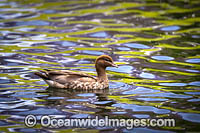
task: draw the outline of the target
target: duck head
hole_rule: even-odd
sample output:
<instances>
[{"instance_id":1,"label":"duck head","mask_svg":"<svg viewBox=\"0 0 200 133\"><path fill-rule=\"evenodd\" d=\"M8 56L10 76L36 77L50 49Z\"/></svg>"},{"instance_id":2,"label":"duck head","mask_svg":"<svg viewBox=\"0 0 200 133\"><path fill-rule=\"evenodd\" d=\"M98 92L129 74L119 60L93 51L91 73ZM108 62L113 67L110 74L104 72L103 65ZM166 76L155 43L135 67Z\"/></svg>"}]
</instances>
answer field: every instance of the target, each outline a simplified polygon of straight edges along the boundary
<instances>
[{"instance_id":1,"label":"duck head","mask_svg":"<svg viewBox=\"0 0 200 133\"><path fill-rule=\"evenodd\" d=\"M106 67L118 67L113 61L113 60L110 56L106 55L102 55L98 57L95 62L95 66L96 68L100 67L106 69Z\"/></svg>"},{"instance_id":2,"label":"duck head","mask_svg":"<svg viewBox=\"0 0 200 133\"><path fill-rule=\"evenodd\" d=\"M98 78L99 81L108 83L108 79L105 71L106 67L118 67L113 61L113 60L110 56L106 55L102 55L100 56L96 59L95 64L96 69Z\"/></svg>"}]
</instances>

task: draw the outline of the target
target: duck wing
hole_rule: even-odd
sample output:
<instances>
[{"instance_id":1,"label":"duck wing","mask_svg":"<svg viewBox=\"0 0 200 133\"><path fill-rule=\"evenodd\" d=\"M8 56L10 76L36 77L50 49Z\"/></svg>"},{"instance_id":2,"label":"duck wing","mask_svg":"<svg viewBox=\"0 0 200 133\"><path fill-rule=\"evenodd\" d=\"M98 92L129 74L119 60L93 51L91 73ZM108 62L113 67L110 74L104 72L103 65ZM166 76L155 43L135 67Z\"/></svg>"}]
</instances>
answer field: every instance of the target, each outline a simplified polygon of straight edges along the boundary
<instances>
[{"instance_id":1,"label":"duck wing","mask_svg":"<svg viewBox=\"0 0 200 133\"><path fill-rule=\"evenodd\" d=\"M40 71L44 74L38 73L34 73L39 76L45 80L51 80L57 82L61 84L64 84L68 82L78 81L81 82L96 82L97 80L96 78L92 76L85 73L79 72L74 72L67 70L47 70L43 71Z\"/></svg>"}]
</instances>

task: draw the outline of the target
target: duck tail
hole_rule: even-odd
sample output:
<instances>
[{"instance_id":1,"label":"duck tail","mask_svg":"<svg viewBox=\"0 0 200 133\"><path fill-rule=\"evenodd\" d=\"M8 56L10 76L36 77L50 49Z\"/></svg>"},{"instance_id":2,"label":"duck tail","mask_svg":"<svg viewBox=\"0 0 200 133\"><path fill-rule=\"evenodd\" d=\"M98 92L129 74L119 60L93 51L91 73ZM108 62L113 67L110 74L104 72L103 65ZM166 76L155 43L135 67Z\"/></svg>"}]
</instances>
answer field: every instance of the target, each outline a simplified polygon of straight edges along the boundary
<instances>
[{"instance_id":1,"label":"duck tail","mask_svg":"<svg viewBox=\"0 0 200 133\"><path fill-rule=\"evenodd\" d=\"M45 71L41 71L39 72L35 72L34 74L42 78L42 79L49 80L50 79ZM41 73L40 74L40 72L41 72Z\"/></svg>"}]
</instances>

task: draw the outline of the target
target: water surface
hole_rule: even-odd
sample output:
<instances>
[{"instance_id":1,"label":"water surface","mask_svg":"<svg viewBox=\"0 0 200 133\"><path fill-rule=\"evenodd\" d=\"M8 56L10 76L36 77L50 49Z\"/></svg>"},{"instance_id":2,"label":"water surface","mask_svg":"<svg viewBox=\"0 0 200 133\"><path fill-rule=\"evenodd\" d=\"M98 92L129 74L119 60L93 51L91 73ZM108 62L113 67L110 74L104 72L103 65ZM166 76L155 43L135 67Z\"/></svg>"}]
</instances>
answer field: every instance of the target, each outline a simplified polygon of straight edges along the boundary
<instances>
[{"instance_id":1,"label":"water surface","mask_svg":"<svg viewBox=\"0 0 200 133\"><path fill-rule=\"evenodd\" d=\"M86 131L97 131L138 132L166 132L199 131L200 117L200 109L199 105L200 97L200 57L199 52L200 32L200 2L196 0L187 1L183 0L165 1L147 0L141 1L105 0L88 0L71 0L67 1L61 0L28 0L24 1L14 0L2 0L0 3L0 73L0 130L7 132L44 132L63 131L67 132ZM48 88L44 81L32 73L44 68L53 69L64 69L76 71L83 71L90 74L95 75L94 61L96 57L103 54L109 54L119 66L119 68L108 68L107 71L110 82L110 90L82 92ZM147 118L151 119L156 118L172 118L176 120L176 127L136 127L130 130L123 128L101 127L84 129L71 127L59 129L48 129L43 127L39 124L32 128L29 128L24 125L24 120L25 116L31 114L35 115L39 118L43 115L54 115L61 118L83 118L99 116L100 117L108 116L112 118Z\"/></svg>"}]
</instances>

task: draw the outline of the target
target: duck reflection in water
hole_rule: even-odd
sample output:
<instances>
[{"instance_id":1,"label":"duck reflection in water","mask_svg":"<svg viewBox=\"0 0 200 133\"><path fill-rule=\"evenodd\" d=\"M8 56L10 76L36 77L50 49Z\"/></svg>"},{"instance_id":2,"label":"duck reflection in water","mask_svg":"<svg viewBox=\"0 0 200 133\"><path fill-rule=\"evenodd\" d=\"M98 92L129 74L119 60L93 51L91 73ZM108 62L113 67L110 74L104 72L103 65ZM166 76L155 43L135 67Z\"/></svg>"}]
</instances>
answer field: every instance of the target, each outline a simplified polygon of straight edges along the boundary
<instances>
[{"instance_id":1,"label":"duck reflection in water","mask_svg":"<svg viewBox=\"0 0 200 133\"><path fill-rule=\"evenodd\" d=\"M111 111L110 109L106 109L106 107L110 107L110 106L115 103L109 99L108 98L107 96L109 95L109 89L97 90L75 90L57 89L49 87L46 90L49 95L43 104L45 104L50 107L55 107L60 110L66 111L67 112L76 113L80 114L89 113L93 114L99 112L97 113L105 114L105 116L108 112L112 112Z\"/></svg>"}]
</instances>

